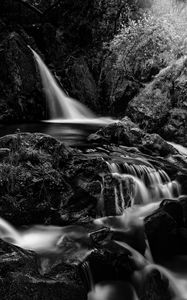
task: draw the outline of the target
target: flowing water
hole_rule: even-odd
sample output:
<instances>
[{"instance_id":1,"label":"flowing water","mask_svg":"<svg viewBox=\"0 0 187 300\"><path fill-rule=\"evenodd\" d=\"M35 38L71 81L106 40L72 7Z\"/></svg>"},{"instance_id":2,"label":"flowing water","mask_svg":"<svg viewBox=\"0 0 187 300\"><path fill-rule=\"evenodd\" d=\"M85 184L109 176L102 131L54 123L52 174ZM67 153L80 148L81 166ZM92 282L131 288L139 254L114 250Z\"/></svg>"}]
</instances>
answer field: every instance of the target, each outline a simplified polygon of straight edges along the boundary
<instances>
[{"instance_id":1,"label":"flowing water","mask_svg":"<svg viewBox=\"0 0 187 300\"><path fill-rule=\"evenodd\" d=\"M119 166L113 163L108 165L111 172L114 177L121 181L131 178L135 182L132 202L130 207L126 208L121 216L114 216L98 218L94 222L95 224L109 228L111 232L123 232L123 237L127 242L115 241L118 245L129 250L136 265L138 270L132 279L135 288L130 288L132 291L128 299L138 300L138 289L144 282L151 271L157 269L163 276L168 278L170 285L170 289L176 299L181 299L187 297L187 289L184 275L169 271L169 270L162 266L154 264L147 242L146 245L145 257L128 242L129 236L137 236L140 238L144 235L143 224L143 219L159 207L160 202L164 196L169 196L173 197L173 184L166 173L162 170L156 170L151 166L134 165L130 167L125 164L125 168L130 174L119 173ZM65 227L49 226L35 226L26 230L17 230L1 218L0 221L0 232L1 238L8 242L28 250L33 250L41 255L45 257L46 253L60 254L67 260L71 262L78 256L79 261L84 261L91 251L85 241L89 239L89 235L83 227L74 225ZM88 300L100 300L101 296L107 300L108 295L114 293L114 300L119 290L115 288L117 283L113 284L109 282L102 286L94 285L94 281L89 264L85 260L84 267L84 271L87 277L91 291L88 295ZM157 191L155 199L150 191L154 188L154 184Z\"/></svg>"},{"instance_id":2,"label":"flowing water","mask_svg":"<svg viewBox=\"0 0 187 300\"><path fill-rule=\"evenodd\" d=\"M64 141L67 145L75 145L85 143L88 135L91 133L95 132L100 128L114 121L110 118L104 117L100 118L90 111L87 107L76 100L71 98L64 93L58 84L55 78L52 74L39 55L32 49L28 46L32 52L38 67L41 77L43 85L43 90L46 97L48 109L49 111L50 119L45 121L29 123L6 124L0 123L0 136L14 133L19 128L21 132L38 132L48 134L53 136L59 139Z\"/></svg>"},{"instance_id":3,"label":"flowing water","mask_svg":"<svg viewBox=\"0 0 187 300\"><path fill-rule=\"evenodd\" d=\"M168 142L168 143L178 150L180 154L181 154L187 157L187 148L183 146L172 142Z\"/></svg>"},{"instance_id":4,"label":"flowing water","mask_svg":"<svg viewBox=\"0 0 187 300\"><path fill-rule=\"evenodd\" d=\"M170 288L176 298L177 297L180 299L187 297L187 291L184 277L169 271L162 266L154 264L147 240L144 245L144 235L143 222L144 218L158 208L162 199L166 196L171 198L174 196L173 191L173 184L166 173L162 170L156 170L150 165L128 165L126 161L123 172L129 172L129 174L122 173L120 166L114 163L107 163L113 177L121 182L130 179L134 181L131 205L125 208L121 216L116 216L102 217L95 220L94 223L101 226L108 227L113 234L121 232L126 242L119 240L115 241L118 245L129 250L136 265L138 270L134 275L134 282L135 289L132 293L133 297L128 299L139 299L135 291L142 285L146 277L154 269L159 270L163 276L167 277L170 283ZM78 260L83 262L91 250L90 250L85 241L89 240L89 235L83 227L74 225L65 227L49 226L34 226L28 229L22 230L17 230L1 218L0 221L0 234L1 238L8 242L25 249L32 250L45 257L47 253L59 254L67 260L73 262L78 256ZM94 286L94 281L89 264L85 260L84 269L91 291L88 296L88 299L101 299L97 294L101 296L102 293L107 294L105 288L111 287L110 282L106 287L102 287L102 292L98 293L98 285ZM132 236L137 237L137 246L132 246L128 239ZM144 257L139 251L139 243L147 248ZM123 194L122 185L119 185L121 190L121 194ZM156 197L151 196L155 193ZM155 192L151 193L154 188ZM177 191L181 190L178 187Z\"/></svg>"},{"instance_id":5,"label":"flowing water","mask_svg":"<svg viewBox=\"0 0 187 300\"><path fill-rule=\"evenodd\" d=\"M131 205L138 204L145 204L154 202L159 201L165 198L171 199L180 196L180 186L177 181L171 181L169 177L164 170L156 170L152 165L148 165L138 164L129 164L124 158L124 162L116 163L108 163L108 167L114 178L118 179L120 182L119 186L121 197L124 198L123 193L123 182L130 180L134 183L133 192L131 196Z\"/></svg>"},{"instance_id":6,"label":"flowing water","mask_svg":"<svg viewBox=\"0 0 187 300\"><path fill-rule=\"evenodd\" d=\"M139 274L134 274L135 287L129 285L124 289L129 291L129 297L126 299L138 300L138 294L136 284L141 285L151 270L157 269L165 276L169 279L170 287L174 294L174 297L183 298L187 297L187 289L183 275L180 276L174 272L171 272L161 266L154 264L149 247L148 242L144 237L143 219L159 207L161 200L165 198L170 199L177 198L180 194L180 185L175 181L171 181L168 175L162 169L156 169L149 163L141 158L133 159L127 157L106 162L112 178L118 182L114 187L114 200L117 206L120 197L122 205L120 216L102 216L94 221L95 225L107 227L113 234L121 232L126 242L115 239L115 243L121 247L129 250L138 269ZM91 291L88 296L89 300L117 299L115 297L117 290L123 290L117 283L113 284L109 283L104 286L99 285L95 285L91 270L89 264L85 259L91 250L88 245L89 235L83 227L74 225L65 227L49 226L34 226L28 229L17 230L0 217L0 237L6 241L25 249L32 250L45 257L46 254L51 253L56 254L60 253L62 257L68 261L72 262L75 258L84 263L85 274L90 284ZM41 76L50 112L52 123L75 124L77 131L77 124L97 124L101 125L112 121L110 119L98 118L88 109L77 101L68 97L60 88L51 73L37 53L32 50L34 56L37 62ZM125 187L127 184L130 191L130 202L126 206L125 199ZM104 201L105 183L104 177L100 198L100 202ZM133 247L129 241L129 237L132 235L139 237ZM147 248L144 257L139 251L139 246ZM118 300L123 299L124 295L122 291L122 298L119 294ZM112 297L108 298L112 293L115 295ZM69 132L73 133L71 127Z\"/></svg>"},{"instance_id":7,"label":"flowing water","mask_svg":"<svg viewBox=\"0 0 187 300\"><path fill-rule=\"evenodd\" d=\"M84 119L94 118L95 117L93 113L88 109L77 101L66 96L64 92L61 90L50 71L49 70L42 60L40 56L33 50L32 51L34 56L38 64L39 69L40 73L42 79L43 87L47 100L49 106L50 114L50 118L53 120L67 119L75 121L83 118Z\"/></svg>"},{"instance_id":8,"label":"flowing water","mask_svg":"<svg viewBox=\"0 0 187 300\"><path fill-rule=\"evenodd\" d=\"M78 101L67 96L62 90L59 86L54 77L41 58L34 50L30 48L33 53L39 69L43 85L44 93L45 93L49 109L50 116L50 120L48 122L76 124L106 124L112 121L110 118L99 118L84 105Z\"/></svg>"}]
</instances>

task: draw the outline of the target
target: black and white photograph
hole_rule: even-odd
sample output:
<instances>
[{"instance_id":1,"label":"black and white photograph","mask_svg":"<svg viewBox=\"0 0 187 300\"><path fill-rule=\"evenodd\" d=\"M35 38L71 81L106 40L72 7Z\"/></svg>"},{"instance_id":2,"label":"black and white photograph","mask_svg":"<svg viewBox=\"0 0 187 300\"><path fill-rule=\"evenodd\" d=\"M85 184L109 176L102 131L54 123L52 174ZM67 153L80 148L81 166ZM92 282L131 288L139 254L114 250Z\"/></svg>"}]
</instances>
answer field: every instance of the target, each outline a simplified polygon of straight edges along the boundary
<instances>
[{"instance_id":1,"label":"black and white photograph","mask_svg":"<svg viewBox=\"0 0 187 300\"><path fill-rule=\"evenodd\" d=\"M187 0L0 0L0 300L187 300Z\"/></svg>"}]
</instances>

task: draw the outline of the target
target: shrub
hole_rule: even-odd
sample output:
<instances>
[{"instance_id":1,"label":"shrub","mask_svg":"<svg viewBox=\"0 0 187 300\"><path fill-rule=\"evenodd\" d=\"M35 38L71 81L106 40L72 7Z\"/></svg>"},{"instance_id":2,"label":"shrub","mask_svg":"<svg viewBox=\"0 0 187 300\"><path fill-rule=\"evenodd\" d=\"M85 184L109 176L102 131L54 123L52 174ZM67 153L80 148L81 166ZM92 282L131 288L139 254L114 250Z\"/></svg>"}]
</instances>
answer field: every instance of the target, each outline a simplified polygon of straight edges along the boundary
<instances>
[{"instance_id":1,"label":"shrub","mask_svg":"<svg viewBox=\"0 0 187 300\"><path fill-rule=\"evenodd\" d=\"M145 12L140 19L136 21L131 19L128 25L123 25L119 33L114 38L110 44L110 49L116 58L115 62L115 66L118 70L122 70L127 77L145 82L151 80L153 76L157 74L161 68L165 67L171 63L175 59L178 42L178 37L172 25L165 18L158 18Z\"/></svg>"}]
</instances>

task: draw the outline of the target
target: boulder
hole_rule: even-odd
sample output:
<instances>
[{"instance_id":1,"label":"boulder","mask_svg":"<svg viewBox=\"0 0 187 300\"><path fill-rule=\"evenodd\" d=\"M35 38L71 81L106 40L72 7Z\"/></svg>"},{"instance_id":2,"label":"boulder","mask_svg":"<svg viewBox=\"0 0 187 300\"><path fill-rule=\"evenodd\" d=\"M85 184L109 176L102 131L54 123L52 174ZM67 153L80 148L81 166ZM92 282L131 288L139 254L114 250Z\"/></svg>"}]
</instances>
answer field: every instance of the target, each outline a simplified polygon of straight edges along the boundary
<instances>
[{"instance_id":1,"label":"boulder","mask_svg":"<svg viewBox=\"0 0 187 300\"><path fill-rule=\"evenodd\" d=\"M99 112L99 107L100 105L98 101L98 93L96 83L91 72L90 73L89 67L84 57L74 58L73 60L67 68L66 71L67 80L68 80L69 89L71 92L71 96L74 97L79 100L87 106L98 112Z\"/></svg>"},{"instance_id":2,"label":"boulder","mask_svg":"<svg viewBox=\"0 0 187 300\"><path fill-rule=\"evenodd\" d=\"M182 57L170 66L160 71L160 72L151 83L150 83L128 104L127 115L131 117L133 121L139 124L142 129L144 129L150 133L154 132L160 134L167 139L186 145L187 145L187 125L186 99L187 77L187 57Z\"/></svg>"},{"instance_id":3,"label":"boulder","mask_svg":"<svg viewBox=\"0 0 187 300\"><path fill-rule=\"evenodd\" d=\"M102 178L100 174L104 172L108 172L107 164L101 157L91 157L83 155L81 151L74 150L66 146L61 142L50 136L42 134L18 133L0 138L0 149L7 149L8 153L2 155L0 162L0 184L1 188L0 197L0 204L1 216L15 225L39 223L52 224L70 224L77 221L84 222L94 218L97 214L97 205L101 192L101 186Z\"/></svg>"},{"instance_id":4,"label":"boulder","mask_svg":"<svg viewBox=\"0 0 187 300\"><path fill-rule=\"evenodd\" d=\"M169 199L166 199L161 202L160 208L147 217L145 219L145 231L149 242L150 248L154 258L166 257L168 258L174 255L184 254L185 256L187 253L187 229L184 216L186 214L185 209L185 200L180 199L180 202Z\"/></svg>"},{"instance_id":5,"label":"boulder","mask_svg":"<svg viewBox=\"0 0 187 300\"><path fill-rule=\"evenodd\" d=\"M94 279L94 284L99 284L119 286L119 281L123 287L121 292L123 296L127 294L129 290L127 286L131 286L131 297L133 289L137 291L140 298L146 300L150 299L150 294L155 296L153 299L172 299L169 297L165 298L164 295L168 295L168 284L167 280L163 279L158 271L155 277L154 272L147 272L147 275L139 278L135 275L137 271L142 276L146 266L145 259L141 257L142 262L140 266L132 257L131 251L113 241L108 237L109 233L103 228L98 228L92 224L88 224L81 229L82 234L87 231L92 236L96 234L96 240L92 238L90 240L79 234L78 226L74 226L75 234L68 235L60 239L60 243L57 242L58 252L50 252L46 249L45 253L35 253L34 251L26 250L2 240L0 240L0 272L1 276L0 285L0 295L2 300L17 299L35 300L44 299L53 299L58 300L63 298L64 300L68 299L73 300L77 299L84 300L87 298L87 294L91 289ZM104 238L103 232L106 233ZM100 234L102 232L102 239Z\"/></svg>"},{"instance_id":6,"label":"boulder","mask_svg":"<svg viewBox=\"0 0 187 300\"><path fill-rule=\"evenodd\" d=\"M136 147L144 153L152 155L159 155L164 157L170 155L178 154L178 151L171 145L166 142L162 137L157 134L148 134L143 130L139 128L139 126L132 122L130 118L126 117L121 120L122 121L117 121L112 123L97 131L95 135L90 135L88 138L89 142L93 141L93 143L97 143L110 144L124 145L125 146Z\"/></svg>"},{"instance_id":7,"label":"boulder","mask_svg":"<svg viewBox=\"0 0 187 300\"><path fill-rule=\"evenodd\" d=\"M60 268L55 269L52 263L49 271L54 270L49 274L43 273L42 269L43 261L47 260L48 261L52 260L51 258L38 255L32 251L25 250L0 240L0 272L1 276L0 287L0 295L2 300L9 299L24 299L28 300L35 299L37 300L42 299L69 299L74 300L79 299L83 300L86 299L86 292L82 283L78 270L75 266L69 266L61 260L57 262L57 258L53 257L53 261L56 261L56 265L60 264ZM63 273L59 270L63 269Z\"/></svg>"}]
</instances>

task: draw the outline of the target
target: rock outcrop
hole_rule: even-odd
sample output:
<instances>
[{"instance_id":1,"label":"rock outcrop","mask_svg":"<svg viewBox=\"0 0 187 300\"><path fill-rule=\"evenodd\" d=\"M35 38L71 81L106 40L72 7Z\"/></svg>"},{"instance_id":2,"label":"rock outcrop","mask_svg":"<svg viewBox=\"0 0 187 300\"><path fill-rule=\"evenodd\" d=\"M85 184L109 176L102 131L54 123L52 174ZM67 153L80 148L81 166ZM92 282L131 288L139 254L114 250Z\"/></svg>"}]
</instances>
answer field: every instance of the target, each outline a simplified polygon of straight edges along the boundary
<instances>
[{"instance_id":1,"label":"rock outcrop","mask_svg":"<svg viewBox=\"0 0 187 300\"><path fill-rule=\"evenodd\" d=\"M102 99L101 106L104 113L109 113L115 116L124 116L124 113L127 107L129 102L137 95L142 85L137 81L135 79L129 78L125 72L116 68L115 63L115 58L111 57L107 57L106 59L103 59L103 65L101 70L99 82L98 83L100 92L100 96Z\"/></svg>"},{"instance_id":2,"label":"rock outcrop","mask_svg":"<svg viewBox=\"0 0 187 300\"><path fill-rule=\"evenodd\" d=\"M138 126L127 117L126 117L121 120L114 122L101 129L94 134L91 134L88 138L89 141L96 142L101 142L104 144L110 144L123 145L129 147L136 147L144 153L152 155L159 155L163 157L172 154L176 154L179 152L175 148L166 142L162 137L157 134L151 134L147 133Z\"/></svg>"},{"instance_id":3,"label":"rock outcrop","mask_svg":"<svg viewBox=\"0 0 187 300\"><path fill-rule=\"evenodd\" d=\"M186 99L187 77L187 57L183 57L170 66L160 72L151 83L150 83L141 91L139 95L130 102L127 111L127 115L131 117L134 122L138 123L140 127L151 133L159 133L165 138L182 144L187 146L187 106Z\"/></svg>"},{"instance_id":4,"label":"rock outcrop","mask_svg":"<svg viewBox=\"0 0 187 300\"><path fill-rule=\"evenodd\" d=\"M0 65L1 69L0 80L0 121L27 121L44 119L45 113L45 102L43 94L41 90L42 89L38 72L31 52L27 45L31 45L35 43L31 40L23 30L19 29L19 33L15 31L8 30L5 24L1 23L2 31L1 30L0 45L1 49L0 54Z\"/></svg>"},{"instance_id":5,"label":"rock outcrop","mask_svg":"<svg viewBox=\"0 0 187 300\"><path fill-rule=\"evenodd\" d=\"M71 95L87 106L95 111L99 111L99 107L100 105L98 99L98 93L96 83L90 71L87 63L84 57L79 57L81 58L73 59L73 60L69 65L66 71L66 75L68 82L70 92L71 90Z\"/></svg>"},{"instance_id":6,"label":"rock outcrop","mask_svg":"<svg viewBox=\"0 0 187 300\"><path fill-rule=\"evenodd\" d=\"M105 145L96 145L95 140L82 149L70 148L63 143L50 136L37 133L19 133L5 136L0 139L0 206L1 216L16 226L23 227L21 232L23 235L27 227L33 224L59 225L55 227L49 226L49 233L51 228L58 231L58 238L55 242L55 251L49 251L37 252L26 250L10 244L14 242L9 236L6 241L0 240L0 283L1 289L0 294L2 299L56 299L85 300L91 287L91 271L96 287L102 283L113 282L114 286L123 284L125 293L130 290L136 290L140 299L149 300L151 294L155 300L166 299L171 300L171 290L166 279L143 257L146 247L143 222L133 218L129 223L121 214L131 203L130 199L131 187L130 181L120 181L120 175L111 174L110 166L114 163L126 162L130 166L136 166L144 164L145 167L154 166L156 171L162 169L169 171L175 180L180 170L183 183L186 179L185 165L181 155L181 163L174 157L179 155L174 148L166 143L160 136L146 134L127 118L121 122L112 124L100 131L100 140L105 140ZM157 210L145 218L145 230L154 256L182 254L186 253L186 242L187 212L186 197L180 197L179 202L165 199ZM148 148L152 156L144 153L133 146ZM123 146L116 146L116 141L124 144L128 143L129 147ZM138 256L132 256L133 249L139 252ZM117 140L114 132L118 132ZM128 230L123 231L125 225ZM127 243L131 248L126 247Z\"/></svg>"}]
</instances>

